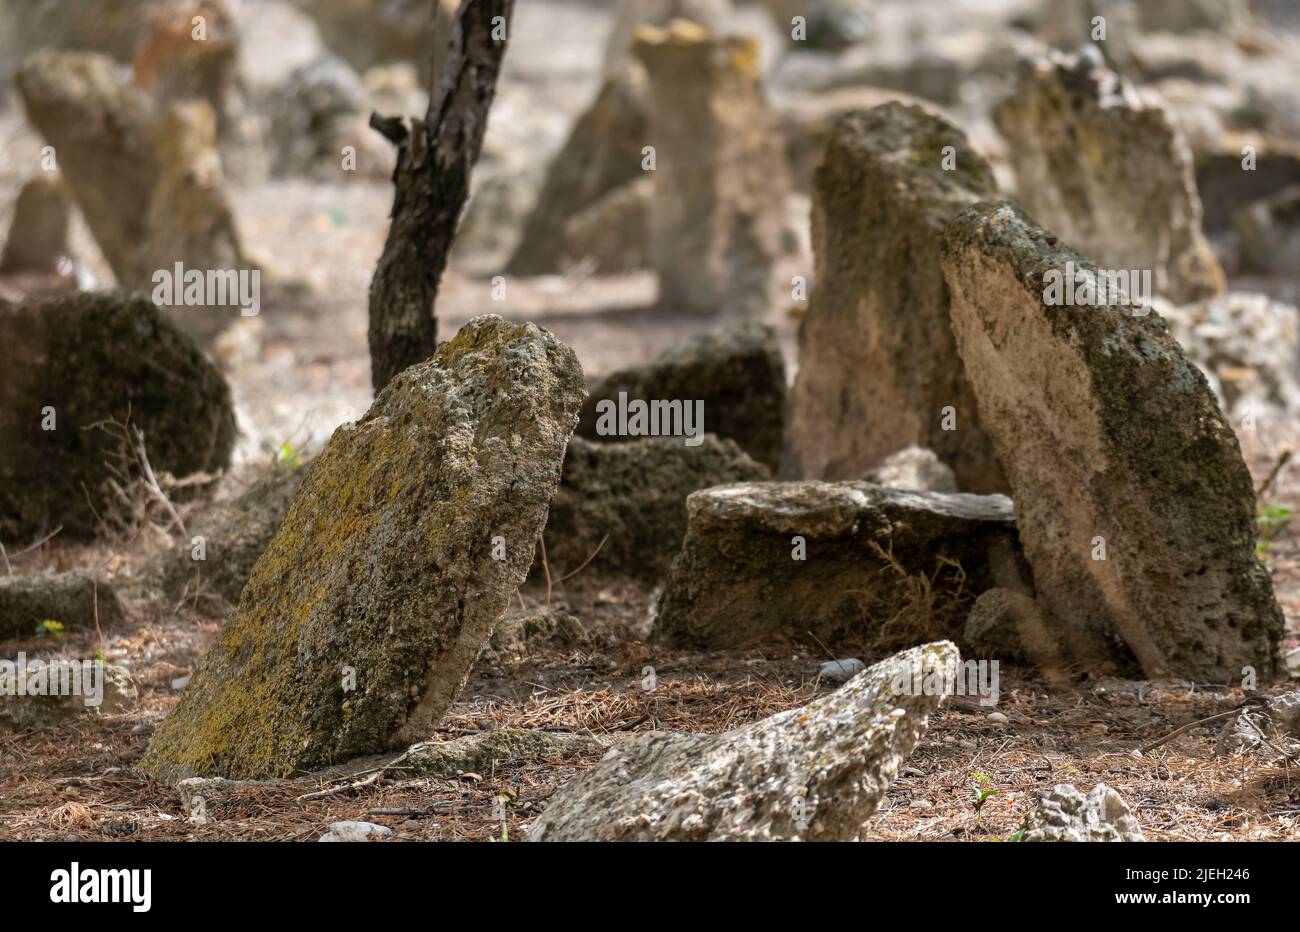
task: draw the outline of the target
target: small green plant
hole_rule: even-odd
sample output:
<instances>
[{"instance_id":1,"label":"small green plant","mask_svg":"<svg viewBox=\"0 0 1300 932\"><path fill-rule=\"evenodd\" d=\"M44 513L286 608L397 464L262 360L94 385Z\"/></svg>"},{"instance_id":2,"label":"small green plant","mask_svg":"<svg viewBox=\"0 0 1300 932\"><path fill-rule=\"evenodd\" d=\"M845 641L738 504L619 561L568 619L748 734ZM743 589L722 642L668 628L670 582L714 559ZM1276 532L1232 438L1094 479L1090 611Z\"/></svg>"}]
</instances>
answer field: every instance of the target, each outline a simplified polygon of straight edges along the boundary
<instances>
[{"instance_id":1,"label":"small green plant","mask_svg":"<svg viewBox=\"0 0 1300 932\"><path fill-rule=\"evenodd\" d=\"M988 800L999 793L998 789L987 786L993 778L991 774L984 772L977 772L972 775L974 782L972 787L973 803L976 819L976 827L980 824L982 810Z\"/></svg>"},{"instance_id":2,"label":"small green plant","mask_svg":"<svg viewBox=\"0 0 1300 932\"><path fill-rule=\"evenodd\" d=\"M1007 838L996 839L994 840L1005 842L1021 842L1025 833L1025 829L1022 828L1011 835L1006 837Z\"/></svg>"},{"instance_id":3,"label":"small green plant","mask_svg":"<svg viewBox=\"0 0 1300 932\"><path fill-rule=\"evenodd\" d=\"M1292 516L1292 509L1273 503L1260 503L1258 510L1257 522L1259 530L1257 542L1255 548L1256 555L1262 558L1267 554L1274 541L1288 529Z\"/></svg>"},{"instance_id":4,"label":"small green plant","mask_svg":"<svg viewBox=\"0 0 1300 932\"><path fill-rule=\"evenodd\" d=\"M285 468L292 470L298 469L302 463L301 453L290 441L285 441L276 449L275 460L276 465Z\"/></svg>"},{"instance_id":5,"label":"small green plant","mask_svg":"<svg viewBox=\"0 0 1300 932\"><path fill-rule=\"evenodd\" d=\"M38 639L47 637L56 640L62 639L64 631L64 624L55 620L47 619L39 622L36 627L35 635Z\"/></svg>"}]
</instances>

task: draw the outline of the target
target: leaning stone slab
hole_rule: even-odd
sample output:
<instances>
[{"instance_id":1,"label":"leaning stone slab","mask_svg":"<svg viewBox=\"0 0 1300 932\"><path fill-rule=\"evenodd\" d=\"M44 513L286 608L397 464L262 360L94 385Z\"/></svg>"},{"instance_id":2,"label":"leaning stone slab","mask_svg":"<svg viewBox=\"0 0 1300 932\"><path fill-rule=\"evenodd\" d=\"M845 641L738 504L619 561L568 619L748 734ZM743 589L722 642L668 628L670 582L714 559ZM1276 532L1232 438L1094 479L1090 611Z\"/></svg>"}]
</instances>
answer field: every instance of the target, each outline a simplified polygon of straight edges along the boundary
<instances>
[{"instance_id":1,"label":"leaning stone slab","mask_svg":"<svg viewBox=\"0 0 1300 932\"><path fill-rule=\"evenodd\" d=\"M202 661L176 710L162 723L140 766L159 780L214 775L237 779L281 777L425 738L461 689L471 667L530 566L584 392L581 369L571 350L532 324L514 325L492 315L473 319L429 361L409 368L391 381L360 422L340 428L311 466L283 523L244 588L238 607Z\"/></svg>"},{"instance_id":2,"label":"leaning stone slab","mask_svg":"<svg viewBox=\"0 0 1300 932\"><path fill-rule=\"evenodd\" d=\"M1119 793L1105 784L1097 784L1086 796L1070 785L1062 784L1044 795L1037 809L1026 819L1021 842L1140 842L1145 840L1140 825Z\"/></svg>"},{"instance_id":3,"label":"leaning stone slab","mask_svg":"<svg viewBox=\"0 0 1300 932\"><path fill-rule=\"evenodd\" d=\"M1071 57L1055 52L1027 66L1014 93L995 110L995 123L1006 138L1021 203L1029 214L1105 269L1150 271L1155 291L1179 303L1220 293L1225 287L1224 275L1201 230L1202 209L1194 181L1190 151L1159 106L1144 100L1128 81L1102 66L1098 57L1086 54Z\"/></svg>"},{"instance_id":4,"label":"leaning stone slab","mask_svg":"<svg viewBox=\"0 0 1300 932\"><path fill-rule=\"evenodd\" d=\"M693 338L667 350L648 363L612 373L592 385L579 422L578 435L594 440L619 440L617 436L602 436L599 429L601 411L617 407L620 392L629 400L702 402L706 429L717 436L735 440L751 457L775 471L782 447L786 385L784 364L774 330L764 325L751 323Z\"/></svg>"},{"instance_id":5,"label":"leaning stone slab","mask_svg":"<svg viewBox=\"0 0 1300 932\"><path fill-rule=\"evenodd\" d=\"M26 272L50 275L58 273L60 261L69 255L68 234L72 211L72 202L65 186L57 175L42 173L25 182L19 193L5 246L0 258L0 274Z\"/></svg>"},{"instance_id":6,"label":"leaning stone slab","mask_svg":"<svg viewBox=\"0 0 1300 932\"><path fill-rule=\"evenodd\" d=\"M125 620L125 613L114 588L108 580L80 570L52 574L0 575L0 640L12 638L23 639L37 637L39 626L48 621L56 622L68 631L76 629L110 628Z\"/></svg>"},{"instance_id":7,"label":"leaning stone slab","mask_svg":"<svg viewBox=\"0 0 1300 932\"><path fill-rule=\"evenodd\" d=\"M948 683L961 658L952 643L936 642L900 653L865 670L836 691L811 703L719 735L651 732L613 746L596 767L561 787L529 830L528 841L799 840L853 840L880 803L899 768L926 731L929 717L940 707L945 691L910 688L933 674L935 682Z\"/></svg>"},{"instance_id":8,"label":"leaning stone slab","mask_svg":"<svg viewBox=\"0 0 1300 932\"><path fill-rule=\"evenodd\" d=\"M545 539L553 578L579 571L596 576L611 573L656 581L667 571L687 529L687 497L697 490L728 483L769 478L768 470L745 454L735 443L706 433L698 446L687 446L681 437L645 438L625 443L593 443L576 437L571 441L565 461L563 479L550 508Z\"/></svg>"},{"instance_id":9,"label":"leaning stone slab","mask_svg":"<svg viewBox=\"0 0 1300 932\"><path fill-rule=\"evenodd\" d=\"M1002 496L908 492L861 482L747 482L703 490L688 498L689 528L659 604L655 638L675 645L709 649L742 647L776 639L814 637L822 643L881 635L883 625L910 611L927 614L943 609L952 613L952 626L958 631L967 599L992 586L991 559L995 549L1016 547L1015 521L1010 500ZM922 608L911 601L922 578L932 592Z\"/></svg>"},{"instance_id":10,"label":"leaning stone slab","mask_svg":"<svg viewBox=\"0 0 1300 932\"><path fill-rule=\"evenodd\" d=\"M655 197L651 207L651 250L659 281L659 303L670 310L706 313L762 314L770 307L773 264L782 252L786 220L787 169L781 139L760 82L757 42L748 38L717 38L697 24L676 20L663 30L644 26L636 35L632 52L645 65L649 78L648 139L655 156Z\"/></svg>"},{"instance_id":11,"label":"leaning stone slab","mask_svg":"<svg viewBox=\"0 0 1300 932\"><path fill-rule=\"evenodd\" d=\"M813 238L817 280L800 331L799 370L791 396L787 461L782 473L796 478L856 479L887 456L911 444L928 447L954 469L960 489L984 493L1005 491L1005 481L979 416L950 331L948 291L940 268L940 235L944 223L967 205L996 194L994 175L960 130L918 106L891 103L847 115L836 125L814 183Z\"/></svg>"},{"instance_id":12,"label":"leaning stone slab","mask_svg":"<svg viewBox=\"0 0 1300 932\"><path fill-rule=\"evenodd\" d=\"M1055 273L1071 263L1091 280L1096 268L1008 203L978 204L951 221L944 238L944 270L952 295L952 316L957 345L1013 490L1021 537L1042 607L1076 667L1102 673L1137 663L1148 678L1183 677L1202 682L1234 681L1248 665L1266 679L1276 668L1275 650L1284 624L1267 571L1254 555L1256 512L1254 490L1237 441L1203 375L1187 358L1158 315L1141 305L1056 306L1046 299Z\"/></svg>"},{"instance_id":13,"label":"leaning stone slab","mask_svg":"<svg viewBox=\"0 0 1300 932\"><path fill-rule=\"evenodd\" d=\"M108 483L141 476L136 429L143 434L148 459L155 474L182 477L201 472L216 473L227 467L236 436L230 390L221 374L167 316L142 295L113 291L34 298L15 305L0 301L0 346L6 347L6 371L0 382L0 541L21 541L62 526L64 536L88 536L112 516L116 498ZM130 437L122 430L129 423Z\"/></svg>"}]
</instances>

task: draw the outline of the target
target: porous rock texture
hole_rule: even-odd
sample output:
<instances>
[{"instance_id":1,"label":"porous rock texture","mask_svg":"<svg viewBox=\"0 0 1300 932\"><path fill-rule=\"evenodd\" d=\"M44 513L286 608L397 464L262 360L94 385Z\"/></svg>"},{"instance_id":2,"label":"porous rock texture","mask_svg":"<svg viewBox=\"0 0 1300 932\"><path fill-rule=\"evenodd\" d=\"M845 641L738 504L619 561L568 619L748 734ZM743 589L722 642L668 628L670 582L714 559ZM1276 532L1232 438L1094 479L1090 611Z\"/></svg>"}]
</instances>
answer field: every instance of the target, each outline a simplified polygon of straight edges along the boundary
<instances>
[{"instance_id":1,"label":"porous rock texture","mask_svg":"<svg viewBox=\"0 0 1300 932\"><path fill-rule=\"evenodd\" d=\"M134 430L142 431L148 459L155 473L182 477L201 472L218 473L228 465L236 434L230 391L225 379L175 324L142 295L119 291L42 296L16 304L0 302L0 345L6 347L7 370L0 382L0 539L16 542L62 526L62 535L81 538L94 532L100 520L110 518L116 498L107 486L115 466L129 478L141 475ZM121 426L130 424L131 443L123 443Z\"/></svg>"},{"instance_id":2,"label":"porous rock texture","mask_svg":"<svg viewBox=\"0 0 1300 932\"><path fill-rule=\"evenodd\" d=\"M0 640L9 638L26 639L36 636L38 626L47 621L57 622L69 631L76 629L110 628L125 620L125 613L114 588L107 579L80 570L51 574L0 575Z\"/></svg>"},{"instance_id":3,"label":"porous rock texture","mask_svg":"<svg viewBox=\"0 0 1300 932\"><path fill-rule=\"evenodd\" d=\"M425 738L455 697L530 565L584 393L581 368L571 350L532 324L513 325L494 315L474 318L431 359L396 375L360 421L340 427L311 466L283 523L244 588L238 607L202 661L178 708L162 723L140 766L160 780L212 775L238 779L280 777ZM346 689L345 666L355 672L355 689Z\"/></svg>"},{"instance_id":4,"label":"porous rock texture","mask_svg":"<svg viewBox=\"0 0 1300 932\"><path fill-rule=\"evenodd\" d=\"M813 230L816 282L799 335L799 370L791 395L787 457L781 474L793 478L852 479L907 445L927 446L954 469L960 489L977 492L1005 492L1005 480L981 421L950 332L948 291L940 268L939 243L943 225L965 206L996 194L994 175L960 130L920 107L891 103L847 115L837 123L814 181Z\"/></svg>"},{"instance_id":5,"label":"porous rock texture","mask_svg":"<svg viewBox=\"0 0 1300 932\"><path fill-rule=\"evenodd\" d=\"M1071 263L1095 279L1096 267L1008 203L976 204L953 220L945 232L943 265L952 294L952 318L957 345L1013 490L1020 533L1040 602L1071 663L1096 673L1121 671L1135 660L1147 678L1182 677L1211 683L1236 679L1247 664L1267 679L1274 671L1283 622L1267 570L1254 555L1256 509L1253 485L1235 437L1203 375L1187 358L1160 317L1145 307L1118 303L1101 306L1056 306L1045 301L1046 275Z\"/></svg>"},{"instance_id":6,"label":"porous rock texture","mask_svg":"<svg viewBox=\"0 0 1300 932\"><path fill-rule=\"evenodd\" d=\"M1140 842L1145 840L1140 825L1119 793L1105 784L1097 784L1086 796L1070 785L1062 783L1043 796L1038 806L1028 817L1023 829L1022 842L1097 842L1101 841Z\"/></svg>"},{"instance_id":7,"label":"porous rock texture","mask_svg":"<svg viewBox=\"0 0 1300 932\"><path fill-rule=\"evenodd\" d=\"M897 654L863 671L834 692L811 703L718 735L651 732L614 745L595 767L561 787L529 830L528 841L801 840L854 841L864 821L875 811L898 770L927 729L929 716L939 708L946 691L909 688L931 675L947 684L960 659L956 648L949 642L935 642Z\"/></svg>"},{"instance_id":8,"label":"porous rock texture","mask_svg":"<svg viewBox=\"0 0 1300 932\"><path fill-rule=\"evenodd\" d=\"M1133 86L1088 53L1070 57L1056 52L1027 65L1013 94L995 110L995 123L1008 142L1008 152L1016 175L1019 200L1028 213L1102 268L1151 270L1156 292L1180 303L1212 296L1224 290L1225 278L1201 230L1202 211L1186 142L1171 126L1164 109L1141 98Z\"/></svg>"},{"instance_id":9,"label":"porous rock texture","mask_svg":"<svg viewBox=\"0 0 1300 932\"><path fill-rule=\"evenodd\" d=\"M545 538L552 576L565 575L581 568L589 574L614 573L658 582L679 550L687 525L687 496L700 489L739 481L767 479L769 471L746 455L734 442L705 433L699 446L686 446L681 437L644 438L624 443L594 443L575 437L568 448L561 485L551 505Z\"/></svg>"},{"instance_id":10,"label":"porous rock texture","mask_svg":"<svg viewBox=\"0 0 1300 932\"><path fill-rule=\"evenodd\" d=\"M664 352L646 364L617 371L593 383L583 408L577 433L591 440L619 440L597 435L598 406L607 401L617 404L620 391L630 400L703 400L706 429L719 437L732 439L753 458L773 470L777 468L782 447L786 385L784 365L776 335L771 328L753 322L691 339Z\"/></svg>"},{"instance_id":11,"label":"porous rock texture","mask_svg":"<svg viewBox=\"0 0 1300 932\"><path fill-rule=\"evenodd\" d=\"M744 482L700 491L688 498L689 526L680 555L675 560L658 609L654 638L679 646L712 649L740 647L777 639L814 637L827 646L848 637L871 639L881 635L884 623L906 614L910 605L928 616L932 609L946 609L959 626L966 601L992 585L991 554L998 548L1015 548L1016 529L1011 502L1003 496L906 492L864 482ZM930 594L923 607L912 604L920 576L929 580Z\"/></svg>"}]
</instances>

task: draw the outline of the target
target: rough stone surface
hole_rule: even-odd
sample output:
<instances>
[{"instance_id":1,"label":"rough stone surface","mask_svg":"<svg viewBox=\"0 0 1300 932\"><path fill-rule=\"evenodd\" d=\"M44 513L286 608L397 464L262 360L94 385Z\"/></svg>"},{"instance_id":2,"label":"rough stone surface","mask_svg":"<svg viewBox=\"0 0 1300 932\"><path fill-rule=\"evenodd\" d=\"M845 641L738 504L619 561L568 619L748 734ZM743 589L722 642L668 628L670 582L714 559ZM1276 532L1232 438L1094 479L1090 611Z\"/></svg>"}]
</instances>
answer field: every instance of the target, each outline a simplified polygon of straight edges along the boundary
<instances>
[{"instance_id":1,"label":"rough stone surface","mask_svg":"<svg viewBox=\"0 0 1300 932\"><path fill-rule=\"evenodd\" d=\"M955 474L952 469L940 460L934 451L913 444L883 459L878 467L867 472L862 478L886 487L914 491L954 493L958 491Z\"/></svg>"},{"instance_id":2,"label":"rough stone surface","mask_svg":"<svg viewBox=\"0 0 1300 932\"><path fill-rule=\"evenodd\" d=\"M223 377L178 328L144 296L122 292L96 292L36 298L17 304L0 303L0 345L7 347L8 369L0 385L0 540L22 541L61 526L66 537L88 536L111 511L112 496L106 486L115 465L134 477L140 473L134 452L125 449L116 432L92 426L112 421L142 430L153 472L181 477L226 468L236 435L229 389Z\"/></svg>"},{"instance_id":3,"label":"rough stone surface","mask_svg":"<svg viewBox=\"0 0 1300 932\"><path fill-rule=\"evenodd\" d=\"M673 19L689 21L716 33L723 27L732 7L731 0L618 0L618 9L605 48L605 74L613 74L623 68L632 56L631 48L637 32L642 26L667 27Z\"/></svg>"},{"instance_id":4,"label":"rough stone surface","mask_svg":"<svg viewBox=\"0 0 1300 932\"><path fill-rule=\"evenodd\" d=\"M733 442L706 433L700 446L688 447L680 437L645 438L625 443L594 443L575 437L568 448L562 483L552 503L544 537L553 578L573 572L596 553L582 572L590 574L618 573L654 580L666 572L687 530L687 496L697 490L733 482L769 478L768 470L750 458Z\"/></svg>"},{"instance_id":5,"label":"rough stone surface","mask_svg":"<svg viewBox=\"0 0 1300 932\"><path fill-rule=\"evenodd\" d=\"M579 118L565 143L551 162L536 203L528 217L506 271L512 275L552 274L563 271L566 265L588 258L590 248L598 244L608 250L611 244L586 237L578 216L620 192L626 200L628 187L647 178L642 169L642 148L651 143L648 130L645 69L633 61L628 64L607 78L589 109ZM621 247L645 255L648 238L648 220L643 213L640 229ZM612 268L598 261L600 271L628 271L629 262L615 261ZM613 239L616 231L605 230L605 238Z\"/></svg>"},{"instance_id":6,"label":"rough stone surface","mask_svg":"<svg viewBox=\"0 0 1300 932\"><path fill-rule=\"evenodd\" d=\"M48 274L57 274L60 260L69 255L68 232L73 204L66 189L56 174L43 172L27 181L20 190L10 228L0 260L0 273L28 272Z\"/></svg>"},{"instance_id":7,"label":"rough stone surface","mask_svg":"<svg viewBox=\"0 0 1300 932\"><path fill-rule=\"evenodd\" d=\"M1025 624L1036 627L1041 624L1041 615L1033 596L1005 588L991 588L980 594L972 606L963 630L962 645L967 654L980 658L995 659L1003 662L1020 663L1028 659L1020 629Z\"/></svg>"},{"instance_id":8,"label":"rough stone surface","mask_svg":"<svg viewBox=\"0 0 1300 932\"><path fill-rule=\"evenodd\" d=\"M939 265L939 238L944 223L964 207L996 192L992 172L959 129L918 107L891 103L844 117L836 127L815 180L813 223L816 283L799 335L800 367L791 396L787 458L782 473L791 477L853 479L910 443L928 447L953 468L961 489L979 492L1005 491L1005 480L979 418L949 327L949 296ZM956 169L943 170L945 147L952 147Z\"/></svg>"},{"instance_id":9,"label":"rough stone surface","mask_svg":"<svg viewBox=\"0 0 1300 932\"><path fill-rule=\"evenodd\" d=\"M1156 291L1179 303L1208 297L1225 290L1224 276L1201 230L1201 204L1195 187L1189 150L1160 107L1145 102L1125 79L1098 64L1092 55L1069 57L1055 52L1027 67L1014 93L995 110L995 122L1007 141L1021 203L1029 214L1105 269L1150 269Z\"/></svg>"},{"instance_id":10,"label":"rough stone surface","mask_svg":"<svg viewBox=\"0 0 1300 932\"><path fill-rule=\"evenodd\" d=\"M775 471L781 452L786 394L784 363L774 331L768 327L753 323L696 337L666 351L647 364L612 373L592 385L579 422L578 435L595 440L620 439L599 437L597 405L606 399L617 404L620 391L626 393L628 400L703 400L706 430L720 437L732 439L754 459Z\"/></svg>"},{"instance_id":11,"label":"rough stone surface","mask_svg":"<svg viewBox=\"0 0 1300 932\"><path fill-rule=\"evenodd\" d=\"M659 606L655 638L677 645L712 649L738 647L784 638L807 639L810 634L827 646L841 639L888 635L882 628L903 614L946 610L960 626L966 600L993 585L990 562L993 549L1015 546L1016 531L1011 502L1006 497L896 491L865 482L802 482L739 483L701 491L688 498L689 526L680 554L675 561ZM920 577L929 581L920 604L915 603ZM803 540L804 559L797 559L797 536Z\"/></svg>"},{"instance_id":12,"label":"rough stone surface","mask_svg":"<svg viewBox=\"0 0 1300 932\"><path fill-rule=\"evenodd\" d=\"M0 639L27 639L35 637L38 626L46 620L58 622L68 630L95 628L97 618L100 628L109 629L125 621L125 613L114 588L108 580L80 570L54 574L0 575Z\"/></svg>"},{"instance_id":13,"label":"rough stone surface","mask_svg":"<svg viewBox=\"0 0 1300 932\"><path fill-rule=\"evenodd\" d=\"M328 827L326 833L319 838L317 842L344 843L359 843L377 841L392 836L393 830L385 826L365 821L345 820L331 823Z\"/></svg>"},{"instance_id":14,"label":"rough stone surface","mask_svg":"<svg viewBox=\"0 0 1300 932\"><path fill-rule=\"evenodd\" d=\"M225 607L235 605L258 560L274 538L306 474L308 467L289 468L277 466L260 478L238 497L205 512L187 524L189 535L162 557L162 579L164 591L173 602L185 600L203 608L214 598L216 611L224 614ZM193 541L197 537L203 537L203 560L196 559Z\"/></svg>"},{"instance_id":15,"label":"rough stone surface","mask_svg":"<svg viewBox=\"0 0 1300 932\"><path fill-rule=\"evenodd\" d=\"M659 281L659 303L676 312L760 314L770 306L773 264L782 252L786 221L784 200L788 182L782 142L761 85L756 42L746 38L715 38L702 27L677 20L665 30L642 27L632 48L649 75L649 143L655 150L655 194L651 211L651 250Z\"/></svg>"},{"instance_id":16,"label":"rough stone surface","mask_svg":"<svg viewBox=\"0 0 1300 932\"><path fill-rule=\"evenodd\" d=\"M1023 828L1022 842L1097 842L1101 841L1140 842L1145 840L1140 825L1119 793L1105 784L1097 784L1086 796L1070 785L1062 784L1044 795L1035 811L1030 814Z\"/></svg>"},{"instance_id":17,"label":"rough stone surface","mask_svg":"<svg viewBox=\"0 0 1300 932\"><path fill-rule=\"evenodd\" d=\"M584 394L581 369L571 350L532 324L513 325L493 315L474 318L428 362L412 366L390 381L361 421L340 427L312 464L285 519L243 590L239 606L201 663L178 708L162 723L140 766L159 779L212 775L240 778L279 777L424 738L451 703L528 569L561 472L564 450ZM356 690L344 691L344 666L355 671Z\"/></svg>"},{"instance_id":18,"label":"rough stone surface","mask_svg":"<svg viewBox=\"0 0 1300 932\"><path fill-rule=\"evenodd\" d=\"M1216 753L1223 755L1232 754L1248 754L1267 763L1279 763L1286 757L1300 755L1300 692L1290 692L1267 699L1261 705L1247 705L1236 718L1229 721L1221 733L1216 744Z\"/></svg>"},{"instance_id":19,"label":"rough stone surface","mask_svg":"<svg viewBox=\"0 0 1300 932\"><path fill-rule=\"evenodd\" d=\"M1237 441L1202 373L1191 364L1159 316L1138 305L1056 306L1045 303L1046 274L1071 262L1088 277L1097 269L1008 203L978 204L951 221L944 238L944 271L953 296L952 316L957 345L1014 492L1020 534L1042 606L1072 663L1095 673L1115 672L1135 660L1149 679L1180 676L1200 682L1233 680L1249 664L1266 680L1276 668L1275 650L1284 624L1267 571L1254 555L1256 514L1254 490Z\"/></svg>"},{"instance_id":20,"label":"rough stone surface","mask_svg":"<svg viewBox=\"0 0 1300 932\"><path fill-rule=\"evenodd\" d=\"M585 638L585 632L580 621L577 617L559 609L542 607L534 609L518 609L507 612L500 622L488 645L488 650L495 658L510 660L526 659L539 647L558 646L576 643Z\"/></svg>"},{"instance_id":21,"label":"rough stone surface","mask_svg":"<svg viewBox=\"0 0 1300 932\"><path fill-rule=\"evenodd\" d=\"M7 727L16 731L51 728L82 715L114 715L130 711L138 701L138 691L130 672L122 666L103 664L99 667L100 673L90 673L91 680L82 679L82 694L32 696L34 695L16 695L16 685L7 683L0 689L0 728ZM50 658L36 658L28 656L26 660L30 677L33 660L47 662ZM98 682L99 696L92 695L96 685L94 677L103 677ZM8 677L8 670L2 670L0 676Z\"/></svg>"},{"instance_id":22,"label":"rough stone surface","mask_svg":"<svg viewBox=\"0 0 1300 932\"><path fill-rule=\"evenodd\" d=\"M528 841L791 840L853 840L880 802L898 770L928 727L929 716L939 708L945 692L899 688L933 672L947 679L960 661L954 645L939 641L903 652L869 668L829 695L807 705L719 735L650 732L615 745L594 768L561 787L529 830Z\"/></svg>"},{"instance_id":23,"label":"rough stone surface","mask_svg":"<svg viewBox=\"0 0 1300 932\"><path fill-rule=\"evenodd\" d=\"M1239 210L1233 216L1232 225L1240 237L1241 261L1243 270L1272 275L1293 275L1300 266L1300 184L1295 184Z\"/></svg>"}]
</instances>

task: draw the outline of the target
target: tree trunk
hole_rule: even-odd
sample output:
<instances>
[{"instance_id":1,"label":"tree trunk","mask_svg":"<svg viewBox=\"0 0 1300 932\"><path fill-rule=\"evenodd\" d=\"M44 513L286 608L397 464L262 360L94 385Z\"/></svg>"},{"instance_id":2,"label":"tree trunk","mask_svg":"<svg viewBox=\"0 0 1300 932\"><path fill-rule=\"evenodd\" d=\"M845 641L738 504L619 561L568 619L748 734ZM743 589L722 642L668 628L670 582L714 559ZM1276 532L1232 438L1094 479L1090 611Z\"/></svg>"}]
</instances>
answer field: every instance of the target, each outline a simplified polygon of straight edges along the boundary
<instances>
[{"instance_id":1,"label":"tree trunk","mask_svg":"<svg viewBox=\"0 0 1300 932\"><path fill-rule=\"evenodd\" d=\"M435 84L424 121L413 119L409 129L398 119L372 115L370 124L399 147L394 179L395 193L388 236L370 286L368 339L372 365L372 383L377 394L396 373L435 354L437 342L434 302L460 216L468 196L472 169L479 155L504 53L514 0L463 0L457 15L447 59L439 79L435 49Z\"/></svg>"}]
</instances>

